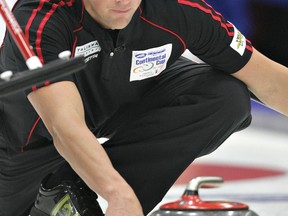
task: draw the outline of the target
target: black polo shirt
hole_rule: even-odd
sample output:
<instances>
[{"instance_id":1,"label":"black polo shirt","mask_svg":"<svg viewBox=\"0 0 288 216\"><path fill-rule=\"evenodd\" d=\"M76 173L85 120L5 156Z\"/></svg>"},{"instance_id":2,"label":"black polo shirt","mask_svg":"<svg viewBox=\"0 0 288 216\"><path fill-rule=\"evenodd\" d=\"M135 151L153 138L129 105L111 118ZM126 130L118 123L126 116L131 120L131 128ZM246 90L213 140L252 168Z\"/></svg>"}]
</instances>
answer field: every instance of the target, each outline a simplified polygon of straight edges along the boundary
<instances>
[{"instance_id":1,"label":"black polo shirt","mask_svg":"<svg viewBox=\"0 0 288 216\"><path fill-rule=\"evenodd\" d=\"M54 81L68 80L76 83L83 100L87 124L89 128L99 136L103 135L100 131L114 113L132 103L139 100L152 86L157 85L157 81L170 65L174 63L183 53L187 49L208 64L227 73L234 73L243 67L251 57L252 47L249 41L230 23L203 1L199 0L143 0L128 26L120 31L107 30L98 25L85 10L81 0L20 0L15 6L13 11L35 51L44 64L57 58L57 54L65 50L70 50L73 56L83 55L87 64L85 71ZM41 120L25 96L32 90L26 92L0 99L0 151L12 154L16 153L24 146L28 147L43 140L52 140ZM0 54L0 71L8 70L22 71L27 69L23 59L12 41L11 36L7 33Z\"/></svg>"}]
</instances>

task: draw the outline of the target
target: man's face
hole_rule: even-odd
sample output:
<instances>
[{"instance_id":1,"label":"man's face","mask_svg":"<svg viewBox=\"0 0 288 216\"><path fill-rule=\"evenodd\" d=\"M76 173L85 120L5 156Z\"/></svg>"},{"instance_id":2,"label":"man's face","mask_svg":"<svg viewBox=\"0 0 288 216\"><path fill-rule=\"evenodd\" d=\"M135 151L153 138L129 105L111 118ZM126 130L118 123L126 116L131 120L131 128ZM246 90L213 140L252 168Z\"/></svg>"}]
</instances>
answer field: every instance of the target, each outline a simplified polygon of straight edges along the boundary
<instances>
[{"instance_id":1,"label":"man's face","mask_svg":"<svg viewBox=\"0 0 288 216\"><path fill-rule=\"evenodd\" d=\"M87 11L103 28L112 29L122 29L126 27L129 23L130 22L132 17L139 6L141 1L142 0L84 0L85 7Z\"/></svg>"}]
</instances>

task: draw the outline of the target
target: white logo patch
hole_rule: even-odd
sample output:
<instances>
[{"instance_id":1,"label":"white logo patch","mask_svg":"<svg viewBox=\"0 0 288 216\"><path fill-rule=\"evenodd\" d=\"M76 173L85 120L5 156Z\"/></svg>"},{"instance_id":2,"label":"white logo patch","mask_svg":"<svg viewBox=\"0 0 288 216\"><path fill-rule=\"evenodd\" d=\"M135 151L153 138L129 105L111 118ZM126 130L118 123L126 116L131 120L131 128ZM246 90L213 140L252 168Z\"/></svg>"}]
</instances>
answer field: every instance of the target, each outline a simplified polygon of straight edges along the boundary
<instances>
[{"instance_id":1,"label":"white logo patch","mask_svg":"<svg viewBox=\"0 0 288 216\"><path fill-rule=\"evenodd\" d=\"M167 44L160 47L157 47L145 50L137 51L133 51L132 54L132 58L130 76L130 82L133 81L146 79L152 77L159 75L162 71L166 69L167 63L171 55L172 49L172 44Z\"/></svg>"},{"instance_id":2,"label":"white logo patch","mask_svg":"<svg viewBox=\"0 0 288 216\"><path fill-rule=\"evenodd\" d=\"M81 46L77 46L75 50L75 57L80 56L84 56L85 58L85 62L87 62L94 58L97 58L98 56L98 54L101 50L101 48L97 40L90 42Z\"/></svg>"},{"instance_id":3,"label":"white logo patch","mask_svg":"<svg viewBox=\"0 0 288 216\"><path fill-rule=\"evenodd\" d=\"M232 41L230 45L230 47L231 47L242 56L243 56L244 52L245 52L246 44L246 39L244 35L233 25L234 29L234 36Z\"/></svg>"}]
</instances>

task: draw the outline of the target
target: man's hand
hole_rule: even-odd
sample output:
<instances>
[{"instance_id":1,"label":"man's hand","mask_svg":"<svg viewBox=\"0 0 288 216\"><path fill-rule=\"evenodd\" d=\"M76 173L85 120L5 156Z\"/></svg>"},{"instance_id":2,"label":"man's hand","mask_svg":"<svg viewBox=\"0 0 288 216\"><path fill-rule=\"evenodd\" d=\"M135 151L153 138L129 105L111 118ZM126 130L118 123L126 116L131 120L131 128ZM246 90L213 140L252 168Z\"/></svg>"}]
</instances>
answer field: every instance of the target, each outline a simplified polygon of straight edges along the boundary
<instances>
[{"instance_id":1,"label":"man's hand","mask_svg":"<svg viewBox=\"0 0 288 216\"><path fill-rule=\"evenodd\" d=\"M108 201L108 207L106 211L105 216L144 216L141 205L140 204L137 198L132 190L128 188L126 191L121 188L122 192L119 193L115 193L113 196L112 195Z\"/></svg>"}]
</instances>

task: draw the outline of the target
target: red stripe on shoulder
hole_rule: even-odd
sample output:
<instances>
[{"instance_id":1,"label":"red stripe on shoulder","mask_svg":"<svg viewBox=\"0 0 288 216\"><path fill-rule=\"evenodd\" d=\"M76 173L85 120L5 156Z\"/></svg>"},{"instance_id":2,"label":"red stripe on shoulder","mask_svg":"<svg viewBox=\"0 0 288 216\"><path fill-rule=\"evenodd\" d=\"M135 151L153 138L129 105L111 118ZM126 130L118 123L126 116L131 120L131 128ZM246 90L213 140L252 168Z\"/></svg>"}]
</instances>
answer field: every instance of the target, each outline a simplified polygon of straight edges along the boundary
<instances>
[{"instance_id":1,"label":"red stripe on shoulder","mask_svg":"<svg viewBox=\"0 0 288 216\"><path fill-rule=\"evenodd\" d=\"M32 13L26 25L25 30L25 35L29 42L29 36L30 38L29 31L31 26L36 16L38 11L40 11L43 7L44 3L50 1L48 0L40 0L39 3L38 7L32 11Z\"/></svg>"},{"instance_id":2,"label":"red stripe on shoulder","mask_svg":"<svg viewBox=\"0 0 288 216\"><path fill-rule=\"evenodd\" d=\"M207 4L204 2L207 7L205 7L202 5L196 2L192 2L188 0L178 0L178 3L181 4L186 5L191 7L196 8L202 11L207 14L210 14L212 18L216 21L220 22L221 27L225 29L226 30L228 35L232 37L233 35L234 37L234 33L233 31L229 31L228 27L232 27L232 24L223 22L222 18L221 20L222 15L218 13L215 12L212 7Z\"/></svg>"},{"instance_id":3,"label":"red stripe on shoulder","mask_svg":"<svg viewBox=\"0 0 288 216\"><path fill-rule=\"evenodd\" d=\"M39 58L43 65L44 63L44 59L41 47L42 37L43 30L46 24L49 20L51 16L55 13L56 9L60 6L64 6L65 4L65 2L64 1L60 1L58 4L54 3L51 8L46 14L42 20L38 28L36 35L35 47L37 54Z\"/></svg>"},{"instance_id":4,"label":"red stripe on shoulder","mask_svg":"<svg viewBox=\"0 0 288 216\"><path fill-rule=\"evenodd\" d=\"M75 1L76 0L62 0L57 3L53 3L51 8L44 16L40 23L36 32L35 48L36 50L37 55L42 63L43 64L44 64L44 60L42 51L41 46L43 29L44 29L46 24L55 12L57 8L66 5L70 7L72 6ZM39 3L38 7L33 10L31 15L25 27L25 35L28 39L28 41L30 36L29 33L30 29L32 25L32 24L36 17L38 12L43 9L44 4L50 2L50 0L40 0Z\"/></svg>"}]
</instances>

